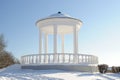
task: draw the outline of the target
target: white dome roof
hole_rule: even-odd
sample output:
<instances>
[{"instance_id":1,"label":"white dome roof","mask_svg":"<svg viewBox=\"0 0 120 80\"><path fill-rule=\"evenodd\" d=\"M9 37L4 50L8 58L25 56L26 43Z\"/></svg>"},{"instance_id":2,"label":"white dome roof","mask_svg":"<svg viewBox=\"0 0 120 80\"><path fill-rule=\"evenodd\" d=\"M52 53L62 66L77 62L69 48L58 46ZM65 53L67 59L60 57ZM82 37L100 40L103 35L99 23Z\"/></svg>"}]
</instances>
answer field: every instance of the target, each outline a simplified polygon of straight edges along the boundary
<instances>
[{"instance_id":1,"label":"white dome roof","mask_svg":"<svg viewBox=\"0 0 120 80\"><path fill-rule=\"evenodd\" d=\"M41 30L42 31L45 33L49 34L53 34L54 31L53 31L55 24L57 26L58 30L58 34L66 34L74 32L73 31L73 27L76 27L77 31L79 30L82 24L82 21L78 19L70 17L69 15L63 14L61 12L57 12L59 13L53 14L45 18L41 19L36 22L36 24Z\"/></svg>"},{"instance_id":2,"label":"white dome roof","mask_svg":"<svg viewBox=\"0 0 120 80\"><path fill-rule=\"evenodd\" d=\"M80 22L83 22L81 20L74 18L66 14L64 14L60 12L53 14L47 17L40 19L36 22L36 24L40 21L50 19L59 18L62 19L60 18L65 18L68 19L66 18L76 20Z\"/></svg>"},{"instance_id":3,"label":"white dome roof","mask_svg":"<svg viewBox=\"0 0 120 80\"><path fill-rule=\"evenodd\" d=\"M63 18L67 17L66 18L70 17L68 18L72 17L66 14L62 14L61 12L58 12L58 13L50 15L48 18L52 18L57 17L55 18L61 17L65 17Z\"/></svg>"}]
</instances>

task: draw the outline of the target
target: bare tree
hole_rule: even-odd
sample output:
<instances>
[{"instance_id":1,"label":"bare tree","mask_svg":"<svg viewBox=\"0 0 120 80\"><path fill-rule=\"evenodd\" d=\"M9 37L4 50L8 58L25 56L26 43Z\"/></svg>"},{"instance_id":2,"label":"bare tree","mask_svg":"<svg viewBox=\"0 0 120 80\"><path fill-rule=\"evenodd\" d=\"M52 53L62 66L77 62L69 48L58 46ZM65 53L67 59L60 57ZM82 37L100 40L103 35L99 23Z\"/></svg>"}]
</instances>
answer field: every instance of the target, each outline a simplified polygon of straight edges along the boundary
<instances>
[{"instance_id":1,"label":"bare tree","mask_svg":"<svg viewBox=\"0 0 120 80\"><path fill-rule=\"evenodd\" d=\"M2 33L0 36L0 54L3 50L4 52L4 50L6 46L4 39L4 37Z\"/></svg>"},{"instance_id":2,"label":"bare tree","mask_svg":"<svg viewBox=\"0 0 120 80\"><path fill-rule=\"evenodd\" d=\"M2 35L0 35L0 68L6 67L13 64L18 63L19 63L18 59L14 57L11 53L5 50L6 44L5 43L4 36Z\"/></svg>"}]
</instances>

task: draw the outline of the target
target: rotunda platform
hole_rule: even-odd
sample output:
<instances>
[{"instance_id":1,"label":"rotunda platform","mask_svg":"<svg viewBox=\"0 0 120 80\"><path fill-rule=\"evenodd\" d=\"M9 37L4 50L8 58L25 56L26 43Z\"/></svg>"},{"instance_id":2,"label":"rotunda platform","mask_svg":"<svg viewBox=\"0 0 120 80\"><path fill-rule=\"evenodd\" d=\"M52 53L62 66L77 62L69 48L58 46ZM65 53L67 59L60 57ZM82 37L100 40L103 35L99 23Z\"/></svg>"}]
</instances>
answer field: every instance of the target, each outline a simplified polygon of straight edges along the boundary
<instances>
[{"instance_id":1,"label":"rotunda platform","mask_svg":"<svg viewBox=\"0 0 120 80\"><path fill-rule=\"evenodd\" d=\"M21 61L22 59L21 64L22 64L21 68L23 69L27 69L40 70L56 69L59 70L76 71L87 72L94 72L98 71L97 69L98 59L96 56L83 54L69 54L71 53L67 54L69 53L64 54L64 55L59 53L59 54L35 54L22 56ZM74 59L75 58L77 59Z\"/></svg>"}]
</instances>

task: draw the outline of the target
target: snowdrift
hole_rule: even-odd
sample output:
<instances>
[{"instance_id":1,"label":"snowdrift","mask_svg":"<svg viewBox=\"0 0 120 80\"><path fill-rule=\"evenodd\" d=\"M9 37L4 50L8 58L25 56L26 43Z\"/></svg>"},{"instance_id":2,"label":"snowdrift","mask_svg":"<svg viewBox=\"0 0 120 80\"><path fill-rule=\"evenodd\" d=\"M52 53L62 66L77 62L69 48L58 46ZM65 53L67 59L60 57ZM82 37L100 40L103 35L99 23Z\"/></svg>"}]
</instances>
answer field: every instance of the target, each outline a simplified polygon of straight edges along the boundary
<instances>
[{"instance_id":1,"label":"snowdrift","mask_svg":"<svg viewBox=\"0 0 120 80\"><path fill-rule=\"evenodd\" d=\"M120 73L116 74L112 73L102 74L98 73L94 73L80 72L70 72L58 70L33 70L25 69L21 69L21 65L19 64L14 64L16 65L12 65L6 68L2 69L0 69L0 80L120 80Z\"/></svg>"}]
</instances>

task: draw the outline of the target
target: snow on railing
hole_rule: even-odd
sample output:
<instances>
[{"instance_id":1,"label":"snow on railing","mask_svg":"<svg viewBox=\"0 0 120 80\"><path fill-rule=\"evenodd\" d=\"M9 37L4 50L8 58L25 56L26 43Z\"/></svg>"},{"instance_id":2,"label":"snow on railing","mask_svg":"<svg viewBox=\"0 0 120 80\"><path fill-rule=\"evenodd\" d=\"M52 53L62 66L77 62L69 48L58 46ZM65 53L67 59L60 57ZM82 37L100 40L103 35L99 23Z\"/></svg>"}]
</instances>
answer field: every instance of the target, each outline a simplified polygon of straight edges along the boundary
<instances>
[{"instance_id":1,"label":"snow on railing","mask_svg":"<svg viewBox=\"0 0 120 80\"><path fill-rule=\"evenodd\" d=\"M72 54L67 53L61 54L62 53L58 53L56 54L36 54L26 55L21 57L21 64L56 64L54 63L59 64L63 63L67 64L65 63L70 64L74 63L77 64L82 64L80 63L89 64L97 64L98 62L98 57L97 57L93 55L79 54L74 54L70 53Z\"/></svg>"}]
</instances>

